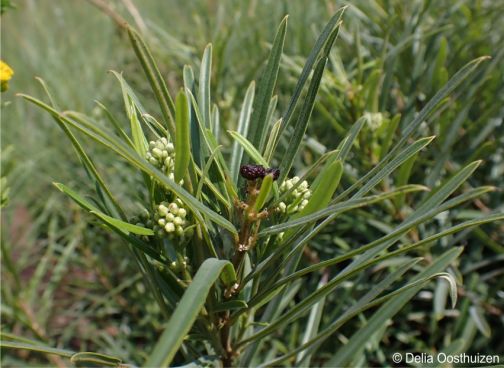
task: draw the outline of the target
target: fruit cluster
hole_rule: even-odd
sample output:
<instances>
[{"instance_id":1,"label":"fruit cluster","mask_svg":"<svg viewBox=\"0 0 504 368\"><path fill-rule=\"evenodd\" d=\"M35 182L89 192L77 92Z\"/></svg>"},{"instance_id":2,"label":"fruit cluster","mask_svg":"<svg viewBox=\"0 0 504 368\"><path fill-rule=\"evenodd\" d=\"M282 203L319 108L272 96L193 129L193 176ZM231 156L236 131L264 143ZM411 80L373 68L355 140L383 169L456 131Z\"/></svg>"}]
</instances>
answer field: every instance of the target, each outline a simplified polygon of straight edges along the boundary
<instances>
[{"instance_id":1,"label":"fruit cluster","mask_svg":"<svg viewBox=\"0 0 504 368\"><path fill-rule=\"evenodd\" d=\"M274 180L277 180L280 174L280 170L277 168L265 168L261 165L248 164L240 166L240 172L241 176L248 180L254 180L262 178L269 174L272 174Z\"/></svg>"}]
</instances>

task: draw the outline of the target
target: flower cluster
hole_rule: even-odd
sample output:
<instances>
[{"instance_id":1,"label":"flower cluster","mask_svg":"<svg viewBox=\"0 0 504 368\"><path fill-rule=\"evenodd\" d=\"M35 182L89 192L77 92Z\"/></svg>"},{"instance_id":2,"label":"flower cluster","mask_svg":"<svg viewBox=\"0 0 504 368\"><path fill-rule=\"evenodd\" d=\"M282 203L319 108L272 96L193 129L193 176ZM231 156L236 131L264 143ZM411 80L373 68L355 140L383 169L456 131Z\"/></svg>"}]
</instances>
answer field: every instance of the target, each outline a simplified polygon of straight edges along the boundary
<instances>
[{"instance_id":1,"label":"flower cluster","mask_svg":"<svg viewBox=\"0 0 504 368\"><path fill-rule=\"evenodd\" d=\"M280 186L279 190L281 195L292 189L297 183L297 187L289 193L289 194L283 201L278 204L277 209L280 213L292 214L296 212L300 211L308 204L308 200L312 194L309 188L307 181L303 181L299 183L300 178L296 176L292 178L284 181Z\"/></svg>"},{"instance_id":2,"label":"flower cluster","mask_svg":"<svg viewBox=\"0 0 504 368\"><path fill-rule=\"evenodd\" d=\"M174 161L175 151L173 143L169 142L167 138L163 137L157 140L149 142L149 149L146 154L146 158L150 163L158 168L166 174L173 180Z\"/></svg>"},{"instance_id":3,"label":"flower cluster","mask_svg":"<svg viewBox=\"0 0 504 368\"><path fill-rule=\"evenodd\" d=\"M161 202L155 209L153 230L160 236L167 236L172 239L175 238L181 239L190 237L193 229L189 227L190 223L187 219L187 211L183 206L181 199L177 199L173 202Z\"/></svg>"}]
</instances>

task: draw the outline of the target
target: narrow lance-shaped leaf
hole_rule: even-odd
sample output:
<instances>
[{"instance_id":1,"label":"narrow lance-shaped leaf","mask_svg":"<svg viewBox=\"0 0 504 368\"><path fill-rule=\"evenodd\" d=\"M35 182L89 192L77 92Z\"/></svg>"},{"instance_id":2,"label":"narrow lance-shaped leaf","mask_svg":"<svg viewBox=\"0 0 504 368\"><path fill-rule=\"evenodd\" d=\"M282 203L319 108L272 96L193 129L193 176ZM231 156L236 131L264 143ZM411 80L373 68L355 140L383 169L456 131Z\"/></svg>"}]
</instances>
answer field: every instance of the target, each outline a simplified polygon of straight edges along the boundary
<instances>
[{"instance_id":1,"label":"narrow lance-shaped leaf","mask_svg":"<svg viewBox=\"0 0 504 368\"><path fill-rule=\"evenodd\" d=\"M253 80L247 89L240 113L239 118L237 129L237 133L244 137L247 136L252 109L252 105L254 100L255 88L255 83ZM231 156L231 160L230 169L231 177L234 183L237 183L240 164L242 160L243 152L243 148L236 140L233 144L233 148Z\"/></svg>"},{"instance_id":2,"label":"narrow lance-shaped leaf","mask_svg":"<svg viewBox=\"0 0 504 368\"><path fill-rule=\"evenodd\" d=\"M151 235L149 229L132 227L128 227L129 230L124 228L126 223L120 222L118 220L105 215L101 211L88 201L80 196L79 194L62 184L58 183L53 184L61 191L67 195L79 205L79 206L93 214L107 226L135 247L147 254L152 258L161 262L165 261L158 253L153 250L142 241L136 237L131 236L128 232L137 233L143 233L140 235ZM117 221L112 221L109 219L117 220Z\"/></svg>"},{"instance_id":3,"label":"narrow lance-shaped leaf","mask_svg":"<svg viewBox=\"0 0 504 368\"><path fill-rule=\"evenodd\" d=\"M390 257L399 256L417 248L431 244L437 240L447 236L464 230L473 227L492 222L501 221L504 219L504 215L498 214L494 214L485 217L467 221L451 227L443 231L411 244L405 244L397 250L390 253L386 253L382 256L373 259L373 264ZM310 273L316 272L320 270L343 262L357 254L364 252L365 245L346 254L330 259L323 261L295 272L279 280L272 288L278 288L283 285L305 276ZM457 297L453 294L449 296L452 298L452 305L456 303ZM251 302L253 305L256 301Z\"/></svg>"},{"instance_id":4,"label":"narrow lance-shaped leaf","mask_svg":"<svg viewBox=\"0 0 504 368\"><path fill-rule=\"evenodd\" d=\"M260 211L263 207L267 200L271 192L273 185L273 174L267 174L262 181L259 193L256 199L254 206L254 210L256 211Z\"/></svg>"},{"instance_id":5,"label":"narrow lance-shaped leaf","mask_svg":"<svg viewBox=\"0 0 504 368\"><path fill-rule=\"evenodd\" d=\"M282 121L282 119L280 119L274 123L272 127L271 132L264 150L264 154L263 155L265 159L269 164L273 158L275 142L277 141Z\"/></svg>"},{"instance_id":6,"label":"narrow lance-shaped leaf","mask_svg":"<svg viewBox=\"0 0 504 368\"><path fill-rule=\"evenodd\" d=\"M342 212L376 203L380 201L394 197L401 193L429 190L426 187L418 185L408 185L381 194L357 199L353 199L323 208L317 211L302 217L296 218L280 224L270 226L259 233L260 236L281 232L287 229L295 227L320 220L321 219L328 216L334 216L334 214L341 214Z\"/></svg>"},{"instance_id":7,"label":"narrow lance-shaped leaf","mask_svg":"<svg viewBox=\"0 0 504 368\"><path fill-rule=\"evenodd\" d=\"M208 294L212 286L223 272L227 268L234 268L230 262L213 258L209 258L202 263L191 283L184 294L157 343L152 353L146 362L144 366L155 367L169 366L174 357L186 336L192 327L205 303ZM234 282L231 277L226 277L226 282ZM234 272L228 272L225 274L233 274Z\"/></svg>"},{"instance_id":8,"label":"narrow lance-shaped leaf","mask_svg":"<svg viewBox=\"0 0 504 368\"><path fill-rule=\"evenodd\" d=\"M243 341L242 343L264 336L272 332L279 325L287 323L296 316L306 311L307 307L313 304L317 297L321 295L326 295L338 285L342 281L371 265L381 258L385 259L410 250L417 246L431 242L436 238L427 239L407 247L401 248L395 252L387 253L383 257L374 258L367 256L367 253L353 261L352 264L339 273L337 277L332 280L323 288L317 291L292 308L289 312L276 320L269 326L261 330L251 337ZM399 228L395 231L397 234L388 235L376 241L370 243L333 260L339 262L371 248L385 249L382 246L378 248L378 245L388 240L384 245L389 246L397 240L405 230ZM448 209L474 197L474 195L464 194L447 202L442 206L432 209L424 217L430 219L434 215ZM478 225L476 222L462 224L458 227L455 227L448 232L440 235L446 235L470 226ZM297 277L302 276L302 272L298 272L296 276L289 276L283 279L281 283L286 283ZM497 217L490 216L479 223L489 222L503 217L496 214ZM258 302L261 297L257 296L252 300L248 302L249 306L252 307ZM314 268L322 267L330 265L323 262L312 267ZM264 290L262 297L267 296L272 290ZM419 223L426 220L419 219L416 223ZM307 267L303 272L308 270L311 267ZM408 224L410 229L413 225ZM481 194L481 191L474 192Z\"/></svg>"},{"instance_id":9,"label":"narrow lance-shaped leaf","mask_svg":"<svg viewBox=\"0 0 504 368\"><path fill-rule=\"evenodd\" d=\"M76 366L84 366L88 365L93 366L101 366L105 367L107 366L114 367L118 367L122 363L121 359L112 356L99 353L87 352L80 352L73 355L69 360Z\"/></svg>"},{"instance_id":10,"label":"narrow lance-shaped leaf","mask_svg":"<svg viewBox=\"0 0 504 368\"><path fill-rule=\"evenodd\" d=\"M298 366L302 363L308 367L308 362L304 361L304 357L310 353L313 353L316 347L337 331L343 324L368 307L372 306L371 302L384 291L394 282L398 280L401 276L419 262L422 258L415 258L408 261L397 270L390 274L376 285L356 302L353 306L348 309L335 321L329 326L325 328L315 336L309 340L305 341L301 346L280 357L266 363L262 364L267 367L271 366L275 366L284 361L298 354L299 358L295 361ZM307 354L301 354L305 352Z\"/></svg>"},{"instance_id":11,"label":"narrow lance-shaped leaf","mask_svg":"<svg viewBox=\"0 0 504 368\"><path fill-rule=\"evenodd\" d=\"M268 165L267 161L265 160L259 152L254 146L253 144L240 134L237 132L229 130L228 133L234 138L235 142L239 144L255 162L264 166L267 167Z\"/></svg>"},{"instance_id":12,"label":"narrow lance-shaped leaf","mask_svg":"<svg viewBox=\"0 0 504 368\"><path fill-rule=\"evenodd\" d=\"M135 149L141 156L145 155L147 147L147 140L141 126L140 122L138 118L137 105L136 103L137 99L125 81L121 74L113 71L112 72L114 75L120 82L123 96L123 100L128 118L130 122L130 126L133 144Z\"/></svg>"},{"instance_id":13,"label":"narrow lance-shaped leaf","mask_svg":"<svg viewBox=\"0 0 504 368\"><path fill-rule=\"evenodd\" d=\"M281 57L283 50L287 25L287 15L282 21L278 29L270 54L266 68L260 80L256 97L253 104L253 109L248 132L247 137L253 146L260 148L259 146L267 128L268 124L266 120L267 113L276 83L280 64Z\"/></svg>"},{"instance_id":14,"label":"narrow lance-shaped leaf","mask_svg":"<svg viewBox=\"0 0 504 368\"><path fill-rule=\"evenodd\" d=\"M296 155L299 150L314 106L315 100L325 66L327 62L327 57L323 57L317 64L309 88L306 98L298 119L294 128L293 135L290 140L287 150L283 156L280 168L281 173L279 180L281 182L287 177Z\"/></svg>"},{"instance_id":15,"label":"narrow lance-shaped leaf","mask_svg":"<svg viewBox=\"0 0 504 368\"><path fill-rule=\"evenodd\" d=\"M180 182L184 177L187 171L191 159L190 136L190 127L189 104L186 95L183 90L180 90L176 98L176 132L174 144L175 144L175 163L174 176L176 182Z\"/></svg>"},{"instance_id":16,"label":"narrow lance-shaped leaf","mask_svg":"<svg viewBox=\"0 0 504 368\"><path fill-rule=\"evenodd\" d=\"M328 40L334 41L334 35L337 31L337 28L341 18L347 7L346 5L337 11L326 25L318 38L309 55L303 68L286 111L283 116L282 125L280 129L279 136L283 133L284 129L289 125L290 121L298 102L304 87L315 64L321 51L325 45L330 43L329 47L333 46Z\"/></svg>"},{"instance_id":17,"label":"narrow lance-shaped leaf","mask_svg":"<svg viewBox=\"0 0 504 368\"><path fill-rule=\"evenodd\" d=\"M293 219L299 218L310 214L316 211L327 207L332 197L339 185L343 170L343 166L341 161L338 160L328 164L320 174L320 180L317 186L313 189L313 193L306 206L298 213L293 216Z\"/></svg>"},{"instance_id":18,"label":"narrow lance-shaped leaf","mask_svg":"<svg viewBox=\"0 0 504 368\"><path fill-rule=\"evenodd\" d=\"M127 29L129 37L135 52L147 77L161 109L167 127L172 137L175 136L175 124L174 120L175 110L175 106L164 81L148 47L145 42L138 33L132 28L128 26Z\"/></svg>"},{"instance_id":19,"label":"narrow lance-shaped leaf","mask_svg":"<svg viewBox=\"0 0 504 368\"><path fill-rule=\"evenodd\" d=\"M96 141L106 146L124 158L132 165L154 177L168 189L173 192L192 210L196 218L202 223L206 223L201 214L205 214L210 219L228 230L232 233L237 233L236 229L233 224L201 203L189 193L140 156L127 145L112 134L107 133L104 129L96 130L92 130L76 121L67 118L51 107L41 101L29 96L20 94L24 98L49 112L52 116L60 117L64 123L73 126Z\"/></svg>"},{"instance_id":20,"label":"narrow lance-shaped leaf","mask_svg":"<svg viewBox=\"0 0 504 368\"><path fill-rule=\"evenodd\" d=\"M127 234L130 233L147 236L154 235L153 229L146 228L136 225L128 223L96 211L89 211L94 215L95 215L101 219L105 222L121 230Z\"/></svg>"},{"instance_id":21,"label":"narrow lance-shaped leaf","mask_svg":"<svg viewBox=\"0 0 504 368\"><path fill-rule=\"evenodd\" d=\"M388 175L394 171L398 167L416 154L422 149L432 142L435 137L426 137L418 140L404 149L381 170L364 185L352 198L358 198L366 194Z\"/></svg>"},{"instance_id":22,"label":"narrow lance-shaped leaf","mask_svg":"<svg viewBox=\"0 0 504 368\"><path fill-rule=\"evenodd\" d=\"M93 176L99 186L110 200L114 207L122 218L126 217L125 213L99 173L94 163L85 151L81 144L72 132L65 124L64 118L59 114L51 114L54 120L70 140L76 152L82 161L89 174ZM48 95L51 102L53 101L52 97L44 81L40 78L36 79L41 83L44 89ZM55 106L49 106L40 102L43 105L49 109L55 111Z\"/></svg>"},{"instance_id":23,"label":"narrow lance-shaped leaf","mask_svg":"<svg viewBox=\"0 0 504 368\"><path fill-rule=\"evenodd\" d=\"M192 156L197 166L201 168L204 155L206 152L206 146L202 145L201 142L199 124L193 107L191 103L190 117L191 133L191 140ZM195 88L194 73L192 69L189 65L185 65L183 69L183 75L184 87L188 92L189 90L192 94L196 93Z\"/></svg>"},{"instance_id":24,"label":"narrow lance-shaped leaf","mask_svg":"<svg viewBox=\"0 0 504 368\"><path fill-rule=\"evenodd\" d=\"M397 143L383 158L380 162L367 173L338 196L335 200L336 201L347 196L364 183L374 177L392 158L397 157L397 153L407 141L408 139L420 125L424 121L434 112L439 103L458 87L468 76L474 72L481 62L482 62L490 58L486 56L475 59L468 63L457 72L445 85L424 107L415 117L411 123L407 124L405 129L403 130L401 139Z\"/></svg>"},{"instance_id":25,"label":"narrow lance-shaped leaf","mask_svg":"<svg viewBox=\"0 0 504 368\"><path fill-rule=\"evenodd\" d=\"M377 311L364 327L360 329L352 336L347 344L343 348L339 349L337 354L325 365L329 367L340 366L348 366L355 357L358 354L364 349L366 340L381 326L389 319L399 312L404 305L415 295L416 295L424 285L423 283L416 287L408 290L399 296L390 300ZM446 252L441 256L431 265L412 279L413 282L430 277L441 272L462 253L463 248L455 248Z\"/></svg>"},{"instance_id":26,"label":"narrow lance-shaped leaf","mask_svg":"<svg viewBox=\"0 0 504 368\"><path fill-rule=\"evenodd\" d=\"M204 125L208 130L211 126L210 119L210 112L211 108L210 103L211 99L210 94L211 73L212 61L212 44L208 44L205 49L201 63L200 70L199 80L198 99L198 104L203 120Z\"/></svg>"}]
</instances>

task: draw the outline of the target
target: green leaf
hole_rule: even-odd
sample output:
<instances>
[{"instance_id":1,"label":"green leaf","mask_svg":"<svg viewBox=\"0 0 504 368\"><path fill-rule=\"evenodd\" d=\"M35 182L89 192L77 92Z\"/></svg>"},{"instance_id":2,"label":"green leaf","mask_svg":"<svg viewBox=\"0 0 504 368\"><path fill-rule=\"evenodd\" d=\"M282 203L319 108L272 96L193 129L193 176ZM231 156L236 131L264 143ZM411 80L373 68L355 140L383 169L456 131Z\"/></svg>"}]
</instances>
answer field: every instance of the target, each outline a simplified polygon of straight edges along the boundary
<instances>
[{"instance_id":1,"label":"green leaf","mask_svg":"<svg viewBox=\"0 0 504 368\"><path fill-rule=\"evenodd\" d=\"M277 78L280 65L281 56L283 51L287 25L287 15L282 21L279 27L273 43L266 68L260 80L258 87L257 96L254 101L252 115L250 119L249 129L247 137L253 146L260 150L260 146L262 138L266 131L268 126L266 119L270 103L276 83Z\"/></svg>"},{"instance_id":2,"label":"green leaf","mask_svg":"<svg viewBox=\"0 0 504 368\"><path fill-rule=\"evenodd\" d=\"M217 141L210 130L204 127L200 111L195 99L191 91L186 89L186 92L190 97L195 117L195 122L199 127L199 131L205 143L202 147L205 152L214 152L218 146ZM226 193L229 200L237 197L237 191L235 183L231 181L231 177L226 162L223 157L221 152L217 151L215 158L215 162L220 176L225 184Z\"/></svg>"},{"instance_id":3,"label":"green leaf","mask_svg":"<svg viewBox=\"0 0 504 368\"><path fill-rule=\"evenodd\" d=\"M10 341L0 341L0 347L3 348L19 349L33 351L42 353L47 354L52 354L64 357L69 358L75 353L69 350L53 348L45 346L23 343L16 342Z\"/></svg>"},{"instance_id":4,"label":"green leaf","mask_svg":"<svg viewBox=\"0 0 504 368\"><path fill-rule=\"evenodd\" d=\"M88 364L93 367L97 365L102 366L112 366L117 367L122 363L121 359L111 356L103 354L87 352L81 352L73 355L69 360L76 365L81 366Z\"/></svg>"},{"instance_id":5,"label":"green leaf","mask_svg":"<svg viewBox=\"0 0 504 368\"><path fill-rule=\"evenodd\" d=\"M162 76L156 64L148 47L137 31L129 26L126 26L131 43L145 73L158 102L166 124L171 136L175 137L175 124L174 120L175 110L175 106Z\"/></svg>"},{"instance_id":6,"label":"green leaf","mask_svg":"<svg viewBox=\"0 0 504 368\"><path fill-rule=\"evenodd\" d=\"M302 343L304 344L311 339L316 336L318 331L322 316L325 304L325 296L316 303L311 308L307 323L305 327L305 332L303 336ZM297 355L296 360L296 366L299 366L302 361L304 361L304 366L310 366L310 362L311 356L304 351L302 351ZM318 289L327 283L327 276L323 276L318 285Z\"/></svg>"},{"instance_id":7,"label":"green leaf","mask_svg":"<svg viewBox=\"0 0 504 368\"><path fill-rule=\"evenodd\" d=\"M144 156L146 152L148 145L147 140L142 129L140 122L138 119L137 106L140 105L138 100L129 86L125 81L121 74L114 71L112 71L113 75L120 81L121 88L123 95L123 99L128 119L130 122L130 126L132 137L133 146L140 156Z\"/></svg>"},{"instance_id":8,"label":"green leaf","mask_svg":"<svg viewBox=\"0 0 504 368\"><path fill-rule=\"evenodd\" d=\"M266 167L268 167L268 163L267 162L262 156L252 143L247 140L247 139L237 132L230 130L228 130L228 132L239 145L243 148L244 148L248 155L257 163Z\"/></svg>"},{"instance_id":9,"label":"green leaf","mask_svg":"<svg viewBox=\"0 0 504 368\"><path fill-rule=\"evenodd\" d=\"M406 185L408 183L411 173L413 167L416 160L418 156L418 152L410 157L405 163L401 165L398 171L396 180L395 184L398 186ZM397 209L401 209L404 205L406 196L402 195L397 197L394 201Z\"/></svg>"},{"instance_id":10,"label":"green leaf","mask_svg":"<svg viewBox=\"0 0 504 368\"><path fill-rule=\"evenodd\" d=\"M211 128L210 115L211 108L210 106L211 102L210 91L211 76L212 58L212 44L208 44L205 49L201 63L200 70L199 80L198 99L198 104L203 119L203 123L206 128Z\"/></svg>"},{"instance_id":11,"label":"green leaf","mask_svg":"<svg viewBox=\"0 0 504 368\"><path fill-rule=\"evenodd\" d=\"M233 224L200 202L184 189L140 156L126 144L107 132L103 130L96 131L76 121L66 118L49 106L38 100L30 96L19 94L24 98L48 111L51 115L60 117L64 123L72 126L78 129L85 134L114 151L124 158L132 165L143 171L156 179L169 190L179 197L188 207L193 212L201 224L205 223L204 219L201 214L205 214L210 219L235 235L237 231Z\"/></svg>"},{"instance_id":12,"label":"green leaf","mask_svg":"<svg viewBox=\"0 0 504 368\"><path fill-rule=\"evenodd\" d=\"M278 139L279 135L280 127L281 127L282 119L280 119L274 123L266 145L265 147L263 156L268 163L270 163L273 158L274 150L274 148Z\"/></svg>"},{"instance_id":13,"label":"green leaf","mask_svg":"<svg viewBox=\"0 0 504 368\"><path fill-rule=\"evenodd\" d=\"M181 90L176 97L176 132L174 144L175 146L175 161L174 176L176 182L180 182L184 177L188 169L191 157L190 134L190 116L188 100L183 90Z\"/></svg>"},{"instance_id":14,"label":"green leaf","mask_svg":"<svg viewBox=\"0 0 504 368\"><path fill-rule=\"evenodd\" d=\"M89 211L93 214L112 226L117 228L123 231L127 234L132 233L137 235L141 235L148 236L154 235L153 229L146 228L128 223L96 211Z\"/></svg>"},{"instance_id":15,"label":"green leaf","mask_svg":"<svg viewBox=\"0 0 504 368\"><path fill-rule=\"evenodd\" d=\"M313 190L313 193L306 206L298 213L293 216L293 219L300 218L327 207L332 197L339 185L343 170L342 161L338 160L328 164L320 174L320 180L317 185Z\"/></svg>"},{"instance_id":16,"label":"green leaf","mask_svg":"<svg viewBox=\"0 0 504 368\"><path fill-rule=\"evenodd\" d=\"M386 126L384 130L384 136L380 148L380 161L384 158L388 152L393 140L395 134L399 125L400 120L402 115L398 114L391 118L391 119Z\"/></svg>"},{"instance_id":17,"label":"green leaf","mask_svg":"<svg viewBox=\"0 0 504 368\"><path fill-rule=\"evenodd\" d=\"M311 81L307 95L299 116L294 127L293 134L289 141L289 144L287 150L283 156L280 168L280 176L279 181L282 182L288 175L295 157L301 146L302 141L307 128L310 117L314 106L315 100L321 80L324 69L328 59L327 57L323 57L317 64Z\"/></svg>"},{"instance_id":18,"label":"green leaf","mask_svg":"<svg viewBox=\"0 0 504 368\"><path fill-rule=\"evenodd\" d=\"M238 300L240 299L236 300L233 300L225 301L221 303L217 304L217 306L216 307L212 309L212 313L220 313L220 312L232 310L237 309L247 308L247 303L243 300Z\"/></svg>"},{"instance_id":19,"label":"green leaf","mask_svg":"<svg viewBox=\"0 0 504 368\"><path fill-rule=\"evenodd\" d=\"M335 35L338 31L338 27L341 17L348 6L344 6L335 13L326 25L318 38L307 59L301 73L286 111L283 116L282 123L279 134L280 136L289 124L305 85L321 51L325 46L330 49L332 47L332 43L335 39Z\"/></svg>"},{"instance_id":20,"label":"green leaf","mask_svg":"<svg viewBox=\"0 0 504 368\"><path fill-rule=\"evenodd\" d=\"M370 336L382 326L391 318L400 311L403 306L412 298L416 295L425 284L423 282L418 285L405 291L401 294L390 300L379 309L368 321L366 325L358 330L350 339L346 345L340 349L325 366L348 366L356 356L360 354L364 348ZM435 260L433 264L428 267L423 271L414 277L411 281L414 282L432 277L444 270L462 253L463 248L455 248L446 252Z\"/></svg>"},{"instance_id":21,"label":"green leaf","mask_svg":"<svg viewBox=\"0 0 504 368\"><path fill-rule=\"evenodd\" d=\"M263 230L258 234L261 236L281 232L287 229L314 222L328 216L333 216L352 209L362 207L388 199L400 194L401 193L405 193L429 190L426 187L418 185L408 185L381 194L357 199L353 199L327 207L302 217L296 218L280 224L271 226Z\"/></svg>"},{"instance_id":22,"label":"green leaf","mask_svg":"<svg viewBox=\"0 0 504 368\"><path fill-rule=\"evenodd\" d=\"M452 309L456 307L458 293L457 292L457 287L455 278L450 274L447 273L446 275L439 276L443 279L448 282L450 294L451 301L452 305Z\"/></svg>"},{"instance_id":23,"label":"green leaf","mask_svg":"<svg viewBox=\"0 0 504 368\"><path fill-rule=\"evenodd\" d=\"M418 140L411 144L406 148L402 151L393 159L386 165L363 186L352 198L358 198L363 195L364 195L377 185L380 181L391 173L398 167L415 155L422 149L432 142L435 137L426 137Z\"/></svg>"},{"instance_id":24,"label":"green leaf","mask_svg":"<svg viewBox=\"0 0 504 368\"><path fill-rule=\"evenodd\" d=\"M218 190L209 179L209 171L211 166L214 161L217 154L223 146L217 146L208 159L203 169L200 174L200 178L196 192L195 197L200 200L202 192L203 186L205 183L216 196L224 205L229 206L229 204L226 200Z\"/></svg>"},{"instance_id":25,"label":"green leaf","mask_svg":"<svg viewBox=\"0 0 504 368\"><path fill-rule=\"evenodd\" d=\"M263 364L265 366L275 366L284 361L298 354L301 358L296 360L296 365L308 366L309 364L303 361L306 354L302 354L306 349L311 348L309 352L313 353L314 349L338 330L343 325L353 317L374 305L373 301L378 296L421 260L421 258L415 258L410 260L382 280L371 289L332 323L311 339L304 342L301 346L278 358ZM385 300L385 298L380 298Z\"/></svg>"},{"instance_id":26,"label":"green leaf","mask_svg":"<svg viewBox=\"0 0 504 368\"><path fill-rule=\"evenodd\" d=\"M434 112L439 103L443 100L461 84L468 76L474 72L481 62L489 59L489 57L485 56L476 59L468 63L457 72L446 84L423 108L415 117L411 123L407 124L398 143L387 153L379 163L357 181L353 184L336 198L335 201L345 197L365 182L376 175L387 164L390 159L397 158L397 153L408 140L413 133L420 125L424 121Z\"/></svg>"},{"instance_id":27,"label":"green leaf","mask_svg":"<svg viewBox=\"0 0 504 368\"><path fill-rule=\"evenodd\" d=\"M237 129L237 133L244 137L247 136L249 126L250 118L252 111L252 105L254 100L255 88L255 83L253 80L247 89L240 113L238 123ZM230 168L231 177L234 183L237 183L238 179L239 169L242 160L243 152L243 148L236 140L233 145Z\"/></svg>"},{"instance_id":28,"label":"green leaf","mask_svg":"<svg viewBox=\"0 0 504 368\"><path fill-rule=\"evenodd\" d=\"M360 117L352 126L348 134L342 142L338 146L339 153L336 159L343 161L345 161L350 151L350 150L362 128L367 121L366 117Z\"/></svg>"},{"instance_id":29,"label":"green leaf","mask_svg":"<svg viewBox=\"0 0 504 368\"><path fill-rule=\"evenodd\" d=\"M258 212L262 209L268 198L271 192L273 185L273 174L267 174L262 181L260 190L255 202L254 207L254 211Z\"/></svg>"},{"instance_id":30,"label":"green leaf","mask_svg":"<svg viewBox=\"0 0 504 368\"><path fill-rule=\"evenodd\" d=\"M70 140L76 152L83 163L83 165L88 172L96 180L98 188L101 188L121 217L125 218L124 212L116 199L108 187L98 171L95 165L73 133L65 124L65 119L60 113L51 113L51 115L57 124L63 131ZM49 111L55 112L55 109L51 106L47 105L40 101L32 99L39 102L38 105ZM39 81L50 96L44 81L39 78Z\"/></svg>"},{"instance_id":31,"label":"green leaf","mask_svg":"<svg viewBox=\"0 0 504 368\"><path fill-rule=\"evenodd\" d=\"M325 153L313 164L309 167L296 183L292 187L292 188L284 192L279 198L274 200L270 205L270 208L274 208L278 203L282 201L290 195L293 191L299 187L303 181L308 179L323 163L328 162L333 162L335 158L337 158L339 154L339 150L334 150ZM317 178L313 184L315 187L318 177Z\"/></svg>"},{"instance_id":32,"label":"green leaf","mask_svg":"<svg viewBox=\"0 0 504 368\"><path fill-rule=\"evenodd\" d=\"M504 219L504 214L495 214L483 218L465 222L439 233L415 243L403 246L397 250L375 258L361 256L354 261L351 266L344 269L326 285L316 291L296 305L286 314L276 319L272 324L239 343L241 345L253 340L264 336L274 331L279 326L287 323L297 316L305 312L309 306L314 304L319 298L329 294L333 290L343 281L374 264L410 251L423 245L430 244L434 241L440 238L471 227ZM271 298L271 294L286 284L302 277L309 273L334 265L357 255L372 247L376 247L385 240L380 239L366 245L330 260L320 262L289 275L278 281L268 289L263 290L248 302L249 309L262 304L262 300ZM395 240L399 239L400 234L394 236ZM388 239L392 235L387 235L384 239Z\"/></svg>"},{"instance_id":33,"label":"green leaf","mask_svg":"<svg viewBox=\"0 0 504 368\"><path fill-rule=\"evenodd\" d=\"M203 262L183 296L168 323L163 333L156 344L153 351L143 366L156 367L169 366L182 343L198 316L205 303L206 299L211 287L217 280L223 271L233 267L230 262L213 258L209 258Z\"/></svg>"},{"instance_id":34,"label":"green leaf","mask_svg":"<svg viewBox=\"0 0 504 368\"><path fill-rule=\"evenodd\" d=\"M119 227L117 227L114 221L109 221L105 220L106 215L105 215L97 208L88 201L83 198L77 193L64 185L59 183L53 183L57 188L64 193L74 200L78 205L90 212L92 212L109 227L115 232L123 238L129 243L148 255L152 258L162 262L166 259L161 258L159 254L153 250L138 238L130 236L128 232L124 232L124 230ZM98 214L105 216L105 217L98 216ZM135 231L144 231L139 229L138 229ZM146 228L145 231L149 231Z\"/></svg>"},{"instance_id":35,"label":"green leaf","mask_svg":"<svg viewBox=\"0 0 504 368\"><path fill-rule=\"evenodd\" d=\"M491 336L491 330L490 326L486 320L482 311L481 307L473 306L469 307L469 312L472 319L475 323L478 329L486 338L490 338Z\"/></svg>"}]
</instances>

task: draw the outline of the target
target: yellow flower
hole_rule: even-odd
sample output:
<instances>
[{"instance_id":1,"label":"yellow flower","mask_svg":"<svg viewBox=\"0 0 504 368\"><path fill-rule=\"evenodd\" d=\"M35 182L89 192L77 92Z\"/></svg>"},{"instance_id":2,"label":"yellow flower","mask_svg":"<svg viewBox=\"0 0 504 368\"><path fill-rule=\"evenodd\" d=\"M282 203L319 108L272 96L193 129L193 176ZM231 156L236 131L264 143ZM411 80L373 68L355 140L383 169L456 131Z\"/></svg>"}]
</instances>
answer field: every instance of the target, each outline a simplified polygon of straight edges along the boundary
<instances>
[{"instance_id":1,"label":"yellow flower","mask_svg":"<svg viewBox=\"0 0 504 368\"><path fill-rule=\"evenodd\" d=\"M1 60L0 61L0 78L1 90L2 92L8 89L8 81L11 79L14 72L10 66Z\"/></svg>"}]
</instances>

